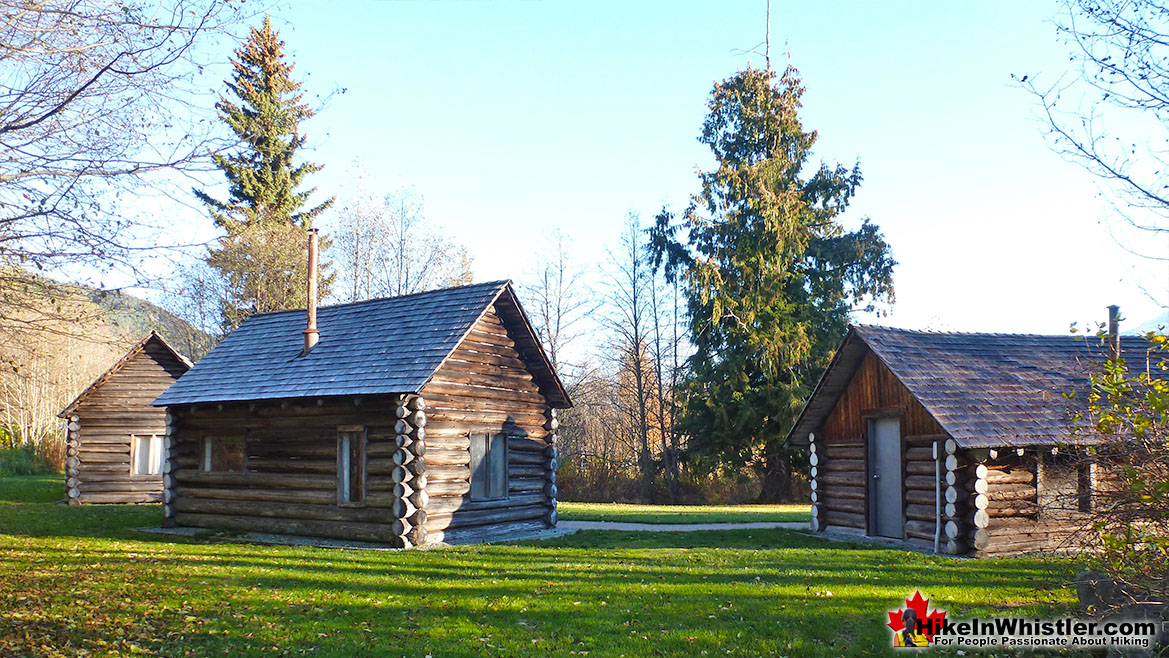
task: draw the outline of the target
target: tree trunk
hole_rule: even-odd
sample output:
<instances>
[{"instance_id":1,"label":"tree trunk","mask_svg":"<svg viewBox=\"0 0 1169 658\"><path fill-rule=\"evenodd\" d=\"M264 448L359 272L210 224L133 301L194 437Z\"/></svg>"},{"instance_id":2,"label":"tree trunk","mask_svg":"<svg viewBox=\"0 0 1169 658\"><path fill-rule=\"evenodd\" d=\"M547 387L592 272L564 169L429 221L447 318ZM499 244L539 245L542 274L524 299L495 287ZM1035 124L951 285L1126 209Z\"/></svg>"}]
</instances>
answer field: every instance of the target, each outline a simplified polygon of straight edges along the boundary
<instances>
[{"instance_id":1,"label":"tree trunk","mask_svg":"<svg viewBox=\"0 0 1169 658\"><path fill-rule=\"evenodd\" d=\"M792 463L793 456L791 451L783 449L769 449L764 457L760 466L762 477L762 488L756 502L761 503L771 503L792 502L795 497L795 492Z\"/></svg>"}]
</instances>

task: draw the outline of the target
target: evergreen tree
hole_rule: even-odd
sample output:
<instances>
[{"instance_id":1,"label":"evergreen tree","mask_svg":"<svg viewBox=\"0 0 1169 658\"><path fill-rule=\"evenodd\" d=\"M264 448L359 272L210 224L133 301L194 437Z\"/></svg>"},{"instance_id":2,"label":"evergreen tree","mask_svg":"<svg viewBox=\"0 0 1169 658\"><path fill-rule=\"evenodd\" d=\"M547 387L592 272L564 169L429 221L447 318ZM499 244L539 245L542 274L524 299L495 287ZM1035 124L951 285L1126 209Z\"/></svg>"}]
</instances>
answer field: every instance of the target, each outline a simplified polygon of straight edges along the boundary
<instances>
[{"instance_id":1,"label":"evergreen tree","mask_svg":"<svg viewBox=\"0 0 1169 658\"><path fill-rule=\"evenodd\" d=\"M333 196L318 205L308 206L309 198L317 188L301 189L306 177L324 167L312 162L293 162L307 138L299 132L300 123L316 114L304 101L300 83L292 78L293 65L287 61L283 43L267 17L259 29L252 28L248 40L234 53L232 78L226 83L232 97L222 96L216 106L220 117L237 136L241 147L233 154L212 156L215 164L224 174L228 183L228 199L221 201L200 190L194 190L218 226L226 233L211 250L207 261L223 275L228 284L228 297L224 303L223 320L228 330L253 313L304 307L306 300L306 261L303 251L313 220L333 204ZM322 296L326 295L333 276L321 276Z\"/></svg>"},{"instance_id":2,"label":"evergreen tree","mask_svg":"<svg viewBox=\"0 0 1169 658\"><path fill-rule=\"evenodd\" d=\"M847 232L838 220L862 181L859 168L820 166L807 175L808 162L817 133L804 130L798 115L803 88L796 69L789 68L777 82L773 71L747 69L714 86L700 141L711 149L718 167L701 175L701 192L694 196L680 223L664 210L650 234L657 266L665 265L668 277L681 277L687 299L690 338L694 346L682 423L694 452L734 464L755 466L763 475L762 501L790 498L794 459L783 439L844 334L851 310L872 309L876 301L893 299L892 272L895 262L877 227L865 220L859 229Z\"/></svg>"}]
</instances>

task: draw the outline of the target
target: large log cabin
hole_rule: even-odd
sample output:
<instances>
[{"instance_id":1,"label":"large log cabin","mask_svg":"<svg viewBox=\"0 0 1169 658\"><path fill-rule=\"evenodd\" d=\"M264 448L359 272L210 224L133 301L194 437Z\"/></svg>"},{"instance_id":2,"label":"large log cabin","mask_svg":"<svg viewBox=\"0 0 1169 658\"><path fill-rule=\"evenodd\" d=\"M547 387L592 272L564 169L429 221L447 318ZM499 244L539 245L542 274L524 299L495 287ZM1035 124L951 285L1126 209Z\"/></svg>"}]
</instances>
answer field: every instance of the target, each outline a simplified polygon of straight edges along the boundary
<instances>
[{"instance_id":1,"label":"large log cabin","mask_svg":"<svg viewBox=\"0 0 1169 658\"><path fill-rule=\"evenodd\" d=\"M1110 351L1144 355L1148 347L1142 337L1116 337L1113 307L1113 329L1106 348L1085 337L927 332L853 325L787 438L792 445L808 447L811 470L812 529L888 538L940 552L984 557L1075 549L1071 530L1092 509L1093 492L1104 475L1075 454L1093 441L1087 432L1071 433L1072 403L1063 394L1086 392L1090 365L1100 363Z\"/></svg>"},{"instance_id":2,"label":"large log cabin","mask_svg":"<svg viewBox=\"0 0 1169 658\"><path fill-rule=\"evenodd\" d=\"M552 368L508 281L500 281L317 309L311 303L307 330L305 310L251 316L154 403L167 409L164 518L171 525L372 541L398 547L507 538L556 525L556 410L570 405L568 394Z\"/></svg>"},{"instance_id":3,"label":"large log cabin","mask_svg":"<svg viewBox=\"0 0 1169 658\"><path fill-rule=\"evenodd\" d=\"M67 501L72 505L91 503L158 503L162 496L162 457L165 426L163 410L151 406L151 402L192 367L190 361L174 349L153 330L83 391L58 415L67 421L65 474Z\"/></svg>"}]
</instances>

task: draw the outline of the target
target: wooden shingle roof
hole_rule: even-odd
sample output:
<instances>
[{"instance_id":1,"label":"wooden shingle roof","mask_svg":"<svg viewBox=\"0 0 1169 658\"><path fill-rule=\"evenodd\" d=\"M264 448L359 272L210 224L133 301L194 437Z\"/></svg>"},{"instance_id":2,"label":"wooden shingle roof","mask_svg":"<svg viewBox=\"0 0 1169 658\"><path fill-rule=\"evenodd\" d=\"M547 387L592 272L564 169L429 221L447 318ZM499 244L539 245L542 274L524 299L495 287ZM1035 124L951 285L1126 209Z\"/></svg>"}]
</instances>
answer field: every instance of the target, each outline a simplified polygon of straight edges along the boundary
<instances>
[{"instance_id":1,"label":"wooden shingle roof","mask_svg":"<svg viewBox=\"0 0 1169 658\"><path fill-rule=\"evenodd\" d=\"M1106 350L1096 337L924 332L873 326L852 326L787 438L795 445L807 445L807 436L826 420L866 353L871 350L959 445L972 448L1046 445L1069 441L1069 402L1063 394L1075 392L1081 404L1089 387L1089 371L1106 358ZM1147 343L1142 337L1121 337L1122 356L1144 359Z\"/></svg>"},{"instance_id":2,"label":"wooden shingle roof","mask_svg":"<svg viewBox=\"0 0 1169 658\"><path fill-rule=\"evenodd\" d=\"M551 366L513 292L510 281L497 281L318 309L319 343L306 355L302 355L305 310L268 313L251 316L200 361L192 369L153 402L154 406L217 402L404 393L418 393L481 317L494 305L515 339L519 351L551 406L564 407L571 405L564 387Z\"/></svg>"}]
</instances>

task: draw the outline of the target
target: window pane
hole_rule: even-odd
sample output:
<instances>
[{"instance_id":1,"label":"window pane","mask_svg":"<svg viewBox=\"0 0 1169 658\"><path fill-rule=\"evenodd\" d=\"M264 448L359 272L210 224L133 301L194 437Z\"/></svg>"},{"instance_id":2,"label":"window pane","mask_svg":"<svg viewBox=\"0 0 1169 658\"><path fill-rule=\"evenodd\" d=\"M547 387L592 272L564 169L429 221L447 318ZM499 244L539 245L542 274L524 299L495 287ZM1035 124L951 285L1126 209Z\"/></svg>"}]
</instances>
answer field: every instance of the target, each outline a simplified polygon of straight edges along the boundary
<instances>
[{"instance_id":1,"label":"window pane","mask_svg":"<svg viewBox=\"0 0 1169 658\"><path fill-rule=\"evenodd\" d=\"M131 475L142 475L149 474L150 456L150 452L149 437L131 436L132 448L131 446L132 454Z\"/></svg>"},{"instance_id":2,"label":"window pane","mask_svg":"<svg viewBox=\"0 0 1169 658\"><path fill-rule=\"evenodd\" d=\"M487 484L488 478L488 462L486 458L487 446L487 436L482 434L472 434L470 438L470 471L471 496L473 500L489 497Z\"/></svg>"},{"instance_id":3,"label":"window pane","mask_svg":"<svg viewBox=\"0 0 1169 658\"><path fill-rule=\"evenodd\" d=\"M1092 512L1092 464L1087 462L1082 462L1078 464L1077 473L1078 486L1077 507L1080 512Z\"/></svg>"},{"instance_id":4,"label":"window pane","mask_svg":"<svg viewBox=\"0 0 1169 658\"><path fill-rule=\"evenodd\" d=\"M350 479L348 475L350 469L349 462L351 453L350 450L350 436L346 434L339 435L338 446L338 501L343 503L350 502Z\"/></svg>"},{"instance_id":5,"label":"window pane","mask_svg":"<svg viewBox=\"0 0 1169 658\"><path fill-rule=\"evenodd\" d=\"M358 502L364 500L364 470L365 466L364 447L364 434L354 433L349 440L350 455L348 473L350 502Z\"/></svg>"},{"instance_id":6,"label":"window pane","mask_svg":"<svg viewBox=\"0 0 1169 658\"><path fill-rule=\"evenodd\" d=\"M365 496L364 486L365 466L365 432L345 431L338 434L337 484L338 498L338 503L350 503L363 501Z\"/></svg>"},{"instance_id":7,"label":"window pane","mask_svg":"<svg viewBox=\"0 0 1169 658\"><path fill-rule=\"evenodd\" d=\"M240 437L216 437L206 439L208 451L206 469L213 472L243 472L245 464L244 438Z\"/></svg>"},{"instance_id":8,"label":"window pane","mask_svg":"<svg viewBox=\"0 0 1169 658\"><path fill-rule=\"evenodd\" d=\"M162 437L155 435L150 437L149 446L150 457L149 474L158 475L162 473L162 467L164 458L163 441Z\"/></svg>"},{"instance_id":9,"label":"window pane","mask_svg":"<svg viewBox=\"0 0 1169 658\"><path fill-rule=\"evenodd\" d=\"M490 465L489 470L490 476L489 497L496 498L505 498L507 494L507 441L505 435L492 436L490 447Z\"/></svg>"}]
</instances>

